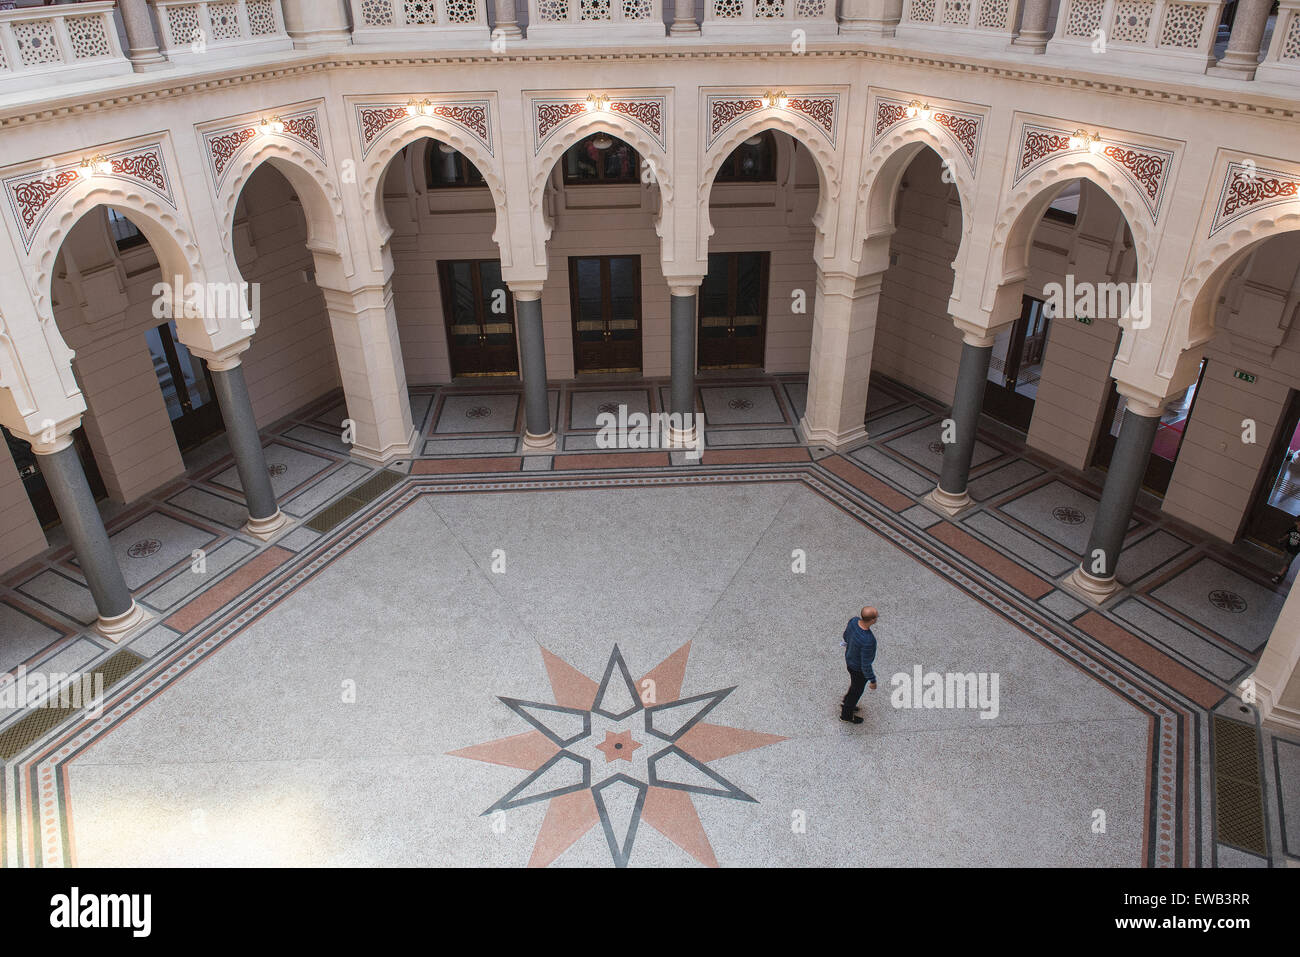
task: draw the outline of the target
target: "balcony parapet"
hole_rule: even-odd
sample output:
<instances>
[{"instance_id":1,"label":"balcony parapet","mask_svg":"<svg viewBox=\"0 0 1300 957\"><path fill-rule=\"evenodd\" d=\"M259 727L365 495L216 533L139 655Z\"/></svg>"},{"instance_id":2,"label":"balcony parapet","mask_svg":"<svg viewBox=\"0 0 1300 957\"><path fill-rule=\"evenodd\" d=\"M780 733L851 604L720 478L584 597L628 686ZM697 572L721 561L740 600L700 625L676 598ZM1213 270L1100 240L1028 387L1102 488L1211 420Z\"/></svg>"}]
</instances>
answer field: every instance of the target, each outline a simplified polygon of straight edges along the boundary
<instances>
[{"instance_id":1,"label":"balcony parapet","mask_svg":"<svg viewBox=\"0 0 1300 957\"><path fill-rule=\"evenodd\" d=\"M279 0L149 0L157 15L160 45L169 60L192 67L198 59L222 60L292 49L292 41L287 34Z\"/></svg>"},{"instance_id":2,"label":"balcony parapet","mask_svg":"<svg viewBox=\"0 0 1300 957\"><path fill-rule=\"evenodd\" d=\"M1265 56L1256 73L1256 78L1261 81L1296 84L1300 84L1300 0L1280 0L1278 13L1271 42Z\"/></svg>"},{"instance_id":3,"label":"balcony parapet","mask_svg":"<svg viewBox=\"0 0 1300 957\"><path fill-rule=\"evenodd\" d=\"M403 43L440 48L460 47L489 40L489 23L484 0L350 0L353 26L352 37L354 45Z\"/></svg>"},{"instance_id":4,"label":"balcony parapet","mask_svg":"<svg viewBox=\"0 0 1300 957\"><path fill-rule=\"evenodd\" d=\"M834 0L705 0L705 10L700 32L704 39L716 41L790 40L794 29L801 29L807 38L834 37L838 31Z\"/></svg>"},{"instance_id":5,"label":"balcony parapet","mask_svg":"<svg viewBox=\"0 0 1300 957\"><path fill-rule=\"evenodd\" d=\"M666 35L661 0L528 0L527 40L544 42L549 45L570 42L588 43L601 40L613 44L657 39L662 40Z\"/></svg>"},{"instance_id":6,"label":"balcony parapet","mask_svg":"<svg viewBox=\"0 0 1300 957\"><path fill-rule=\"evenodd\" d=\"M131 73L133 69L123 50L111 0L98 2L6 10L0 10L0 91L5 92L33 89L47 85L56 77L59 82L74 82Z\"/></svg>"},{"instance_id":7,"label":"balcony parapet","mask_svg":"<svg viewBox=\"0 0 1300 957\"><path fill-rule=\"evenodd\" d=\"M1014 37L1021 17L1022 0L905 0L902 16L894 34L903 40L928 38L931 44L942 46L945 35L965 47L998 50L1005 49Z\"/></svg>"},{"instance_id":8,"label":"balcony parapet","mask_svg":"<svg viewBox=\"0 0 1300 957\"><path fill-rule=\"evenodd\" d=\"M1224 5L1223 0L1087 0L1062 0L1055 31L1047 49L1048 55L1075 62L1090 60L1095 65L1109 63L1159 69L1182 73L1203 74L1215 61L1213 49Z\"/></svg>"}]
</instances>

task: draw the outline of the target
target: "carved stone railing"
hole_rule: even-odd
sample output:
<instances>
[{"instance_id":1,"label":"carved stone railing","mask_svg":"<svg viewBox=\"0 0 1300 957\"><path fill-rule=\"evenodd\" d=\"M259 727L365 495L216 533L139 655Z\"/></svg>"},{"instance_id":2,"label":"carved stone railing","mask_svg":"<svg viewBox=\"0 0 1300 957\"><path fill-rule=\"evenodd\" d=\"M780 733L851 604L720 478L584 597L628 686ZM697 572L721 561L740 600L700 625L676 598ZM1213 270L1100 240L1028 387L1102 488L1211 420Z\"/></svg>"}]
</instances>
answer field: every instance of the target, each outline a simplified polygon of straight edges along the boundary
<instances>
[{"instance_id":1,"label":"carved stone railing","mask_svg":"<svg viewBox=\"0 0 1300 957\"><path fill-rule=\"evenodd\" d=\"M629 40L663 38L666 33L662 11L662 0L529 0L527 38L552 43L574 40L605 40L611 43L619 43Z\"/></svg>"},{"instance_id":2,"label":"carved stone railing","mask_svg":"<svg viewBox=\"0 0 1300 957\"><path fill-rule=\"evenodd\" d=\"M149 0L157 15L160 45L169 59L182 63L197 57L224 58L292 48L292 42L286 32L279 0Z\"/></svg>"},{"instance_id":3,"label":"carved stone railing","mask_svg":"<svg viewBox=\"0 0 1300 957\"><path fill-rule=\"evenodd\" d=\"M1194 0L1187 2L1172 0L1063 0L1054 36L1048 46L1048 55L1093 56L1093 66L1104 70L1107 62L1164 68L1193 73L1204 73L1214 60L1213 48L1224 3L1220 0Z\"/></svg>"},{"instance_id":4,"label":"carved stone railing","mask_svg":"<svg viewBox=\"0 0 1300 957\"><path fill-rule=\"evenodd\" d=\"M833 36L837 33L836 0L705 0L701 32L704 37L717 40L738 39L760 39L789 40L795 29L802 29L807 37Z\"/></svg>"},{"instance_id":5,"label":"carved stone railing","mask_svg":"<svg viewBox=\"0 0 1300 957\"><path fill-rule=\"evenodd\" d=\"M1015 34L1023 0L905 0L902 16L896 30L896 35L903 38L945 33L974 42L1002 48Z\"/></svg>"},{"instance_id":6,"label":"carved stone railing","mask_svg":"<svg viewBox=\"0 0 1300 957\"><path fill-rule=\"evenodd\" d=\"M1264 60L1257 70L1256 77L1259 81L1300 83L1300 0L1280 0L1279 8L1272 38Z\"/></svg>"},{"instance_id":7,"label":"carved stone railing","mask_svg":"<svg viewBox=\"0 0 1300 957\"><path fill-rule=\"evenodd\" d=\"M0 93L49 86L51 81L71 82L133 72L121 46L114 14L114 2L99 2L6 10L0 10Z\"/></svg>"},{"instance_id":8,"label":"carved stone railing","mask_svg":"<svg viewBox=\"0 0 1300 957\"><path fill-rule=\"evenodd\" d=\"M408 42L426 46L454 45L488 40L489 28L485 0L350 0L353 26L352 36L354 44Z\"/></svg>"}]
</instances>

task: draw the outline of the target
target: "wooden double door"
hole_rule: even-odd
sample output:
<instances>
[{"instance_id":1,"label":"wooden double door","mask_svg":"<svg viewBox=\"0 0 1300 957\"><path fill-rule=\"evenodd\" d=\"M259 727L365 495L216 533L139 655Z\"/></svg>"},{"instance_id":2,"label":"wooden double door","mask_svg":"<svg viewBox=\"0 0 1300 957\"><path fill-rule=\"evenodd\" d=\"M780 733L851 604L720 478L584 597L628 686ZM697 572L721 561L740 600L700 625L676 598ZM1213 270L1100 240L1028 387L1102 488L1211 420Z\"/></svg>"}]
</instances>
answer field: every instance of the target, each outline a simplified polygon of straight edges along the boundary
<instances>
[{"instance_id":1,"label":"wooden double door","mask_svg":"<svg viewBox=\"0 0 1300 957\"><path fill-rule=\"evenodd\" d=\"M642 313L640 263L638 256L593 256L569 258L572 327L575 373L641 372L642 367Z\"/></svg>"},{"instance_id":2,"label":"wooden double door","mask_svg":"<svg viewBox=\"0 0 1300 957\"><path fill-rule=\"evenodd\" d=\"M502 277L499 260L439 261L439 274L452 377L509 376L518 374L518 354L513 300Z\"/></svg>"},{"instance_id":3,"label":"wooden double door","mask_svg":"<svg viewBox=\"0 0 1300 957\"><path fill-rule=\"evenodd\" d=\"M708 270L699 291L697 366L702 369L762 367L764 361L765 327L768 292L769 253L765 252L733 252L729 253L711 253L708 258Z\"/></svg>"}]
</instances>

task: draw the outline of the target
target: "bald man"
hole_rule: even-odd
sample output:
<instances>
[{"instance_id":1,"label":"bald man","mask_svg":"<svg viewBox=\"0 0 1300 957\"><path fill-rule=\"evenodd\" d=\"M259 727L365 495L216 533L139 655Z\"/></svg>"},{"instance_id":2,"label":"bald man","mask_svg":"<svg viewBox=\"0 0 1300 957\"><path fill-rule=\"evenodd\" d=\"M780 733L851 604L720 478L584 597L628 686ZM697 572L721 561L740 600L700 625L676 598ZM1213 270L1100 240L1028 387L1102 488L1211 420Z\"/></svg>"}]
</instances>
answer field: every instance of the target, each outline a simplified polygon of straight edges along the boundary
<instances>
[{"instance_id":1,"label":"bald man","mask_svg":"<svg viewBox=\"0 0 1300 957\"><path fill-rule=\"evenodd\" d=\"M857 725L863 722L863 718L856 713L859 709L857 705L865 688L877 689L877 680L872 666L876 655L877 643L871 629L878 619L879 613L875 607L867 606L861 609L859 617L849 621L843 636L846 664L851 677L850 687L843 699L840 719Z\"/></svg>"}]
</instances>

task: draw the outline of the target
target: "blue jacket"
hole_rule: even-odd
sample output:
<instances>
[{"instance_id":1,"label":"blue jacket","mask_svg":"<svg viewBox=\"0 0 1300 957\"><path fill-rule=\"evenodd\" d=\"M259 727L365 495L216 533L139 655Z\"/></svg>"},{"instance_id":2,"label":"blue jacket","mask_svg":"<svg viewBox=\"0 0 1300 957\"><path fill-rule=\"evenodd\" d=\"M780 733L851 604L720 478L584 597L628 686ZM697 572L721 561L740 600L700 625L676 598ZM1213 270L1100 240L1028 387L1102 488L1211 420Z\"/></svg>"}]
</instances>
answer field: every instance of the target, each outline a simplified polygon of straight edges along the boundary
<instances>
[{"instance_id":1,"label":"blue jacket","mask_svg":"<svg viewBox=\"0 0 1300 957\"><path fill-rule=\"evenodd\" d=\"M849 670L862 672L870 682L876 682L876 676L872 667L877 651L876 639L870 628L864 632L858 623L860 619L854 618L849 621L843 636L846 646L845 658Z\"/></svg>"}]
</instances>

